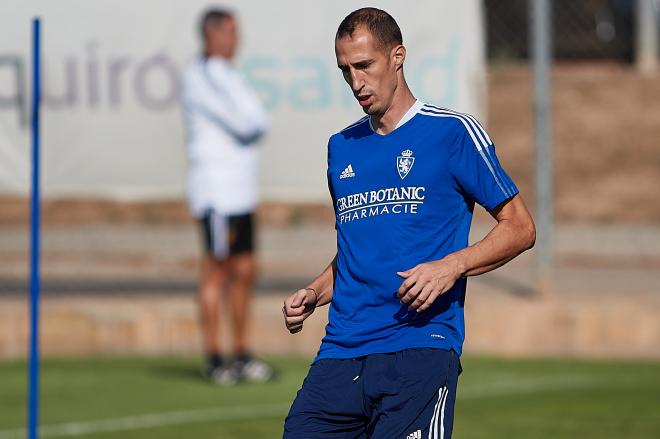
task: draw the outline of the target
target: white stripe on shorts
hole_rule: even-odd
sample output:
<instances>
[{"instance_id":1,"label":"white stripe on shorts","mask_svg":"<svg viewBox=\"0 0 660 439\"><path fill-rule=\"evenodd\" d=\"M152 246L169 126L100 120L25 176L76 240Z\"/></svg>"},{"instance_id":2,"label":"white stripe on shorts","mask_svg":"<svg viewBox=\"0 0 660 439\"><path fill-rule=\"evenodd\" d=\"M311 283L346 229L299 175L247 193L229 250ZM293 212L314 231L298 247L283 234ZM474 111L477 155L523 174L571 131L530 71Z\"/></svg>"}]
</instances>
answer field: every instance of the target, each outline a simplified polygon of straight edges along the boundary
<instances>
[{"instance_id":1,"label":"white stripe on shorts","mask_svg":"<svg viewBox=\"0 0 660 439\"><path fill-rule=\"evenodd\" d=\"M448 389L447 389L444 394L440 410L440 435L437 439L444 439L445 436L444 431L444 422L445 406L448 394ZM436 420L436 432L437 430L437 418Z\"/></svg>"},{"instance_id":2,"label":"white stripe on shorts","mask_svg":"<svg viewBox=\"0 0 660 439\"><path fill-rule=\"evenodd\" d=\"M227 218L223 215L219 214L215 211L211 211L209 220L210 224L210 231L211 247L213 255L218 259L224 259L229 255L228 238L228 231Z\"/></svg>"},{"instance_id":3,"label":"white stripe on shorts","mask_svg":"<svg viewBox=\"0 0 660 439\"><path fill-rule=\"evenodd\" d=\"M428 439L440 439L444 438L444 425L441 426L440 432L442 436L438 437L438 415L440 412L441 421L442 425L444 422L444 410L446 397L448 392L447 388L443 386L438 391L438 399L435 406L434 411L429 427L429 432Z\"/></svg>"}]
</instances>

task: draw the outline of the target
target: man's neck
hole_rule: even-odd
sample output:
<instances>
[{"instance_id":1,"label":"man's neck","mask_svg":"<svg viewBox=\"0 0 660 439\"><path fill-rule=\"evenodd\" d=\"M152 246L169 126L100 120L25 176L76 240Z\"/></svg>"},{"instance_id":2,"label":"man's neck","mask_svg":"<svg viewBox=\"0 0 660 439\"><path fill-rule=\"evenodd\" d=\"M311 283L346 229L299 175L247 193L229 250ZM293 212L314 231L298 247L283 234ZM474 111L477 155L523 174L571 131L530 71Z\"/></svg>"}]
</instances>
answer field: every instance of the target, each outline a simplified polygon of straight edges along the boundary
<instances>
[{"instance_id":1,"label":"man's neck","mask_svg":"<svg viewBox=\"0 0 660 439\"><path fill-rule=\"evenodd\" d=\"M395 94L391 105L382 115L376 116L371 116L371 123L375 132L382 135L387 134L395 129L400 121L417 100L407 86L404 86L404 89L399 97Z\"/></svg>"},{"instance_id":2,"label":"man's neck","mask_svg":"<svg viewBox=\"0 0 660 439\"><path fill-rule=\"evenodd\" d=\"M208 58L219 58L229 63L231 60L218 51L207 48L205 48L203 52L205 57Z\"/></svg>"}]
</instances>

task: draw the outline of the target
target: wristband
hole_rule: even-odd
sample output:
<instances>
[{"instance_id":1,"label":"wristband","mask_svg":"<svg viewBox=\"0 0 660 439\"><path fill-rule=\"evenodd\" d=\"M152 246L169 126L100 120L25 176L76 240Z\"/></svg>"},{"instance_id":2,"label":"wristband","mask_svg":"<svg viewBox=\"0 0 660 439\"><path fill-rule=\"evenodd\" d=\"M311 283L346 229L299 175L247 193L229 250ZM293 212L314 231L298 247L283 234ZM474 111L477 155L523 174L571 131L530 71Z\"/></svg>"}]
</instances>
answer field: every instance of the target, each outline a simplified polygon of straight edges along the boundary
<instances>
[{"instance_id":1,"label":"wristband","mask_svg":"<svg viewBox=\"0 0 660 439\"><path fill-rule=\"evenodd\" d=\"M308 287L303 289L311 291L314 293L315 299L315 304L318 303L318 295L315 289L310 287Z\"/></svg>"}]
</instances>

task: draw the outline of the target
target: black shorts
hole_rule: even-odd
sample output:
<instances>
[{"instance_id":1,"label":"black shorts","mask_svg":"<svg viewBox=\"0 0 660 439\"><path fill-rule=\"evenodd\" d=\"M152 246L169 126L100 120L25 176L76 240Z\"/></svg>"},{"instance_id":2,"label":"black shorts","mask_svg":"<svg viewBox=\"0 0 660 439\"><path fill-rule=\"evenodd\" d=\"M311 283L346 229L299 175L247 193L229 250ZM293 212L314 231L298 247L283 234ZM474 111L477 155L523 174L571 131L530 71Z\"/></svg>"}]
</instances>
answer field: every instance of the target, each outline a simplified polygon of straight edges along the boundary
<instances>
[{"instance_id":1,"label":"black shorts","mask_svg":"<svg viewBox=\"0 0 660 439\"><path fill-rule=\"evenodd\" d=\"M203 241L208 255L217 260L223 260L230 256L245 253L251 253L254 249L254 238L253 213L237 215L222 215L210 209L199 221L201 225Z\"/></svg>"}]
</instances>

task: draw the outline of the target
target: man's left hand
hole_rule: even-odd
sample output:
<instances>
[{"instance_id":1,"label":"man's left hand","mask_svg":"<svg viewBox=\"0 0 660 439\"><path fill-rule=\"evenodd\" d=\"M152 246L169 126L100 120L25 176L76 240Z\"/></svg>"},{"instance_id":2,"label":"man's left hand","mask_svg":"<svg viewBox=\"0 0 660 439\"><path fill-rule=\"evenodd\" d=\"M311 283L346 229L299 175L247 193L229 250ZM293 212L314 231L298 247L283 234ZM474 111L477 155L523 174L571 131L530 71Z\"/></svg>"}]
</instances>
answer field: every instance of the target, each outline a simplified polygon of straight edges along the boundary
<instances>
[{"instance_id":1,"label":"man's left hand","mask_svg":"<svg viewBox=\"0 0 660 439\"><path fill-rule=\"evenodd\" d=\"M397 295L400 299L402 303L408 305L409 309L421 312L429 308L440 295L448 291L461 276L458 261L454 258L450 257L435 261L420 264L408 270L396 273L405 279L398 290Z\"/></svg>"}]
</instances>

